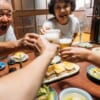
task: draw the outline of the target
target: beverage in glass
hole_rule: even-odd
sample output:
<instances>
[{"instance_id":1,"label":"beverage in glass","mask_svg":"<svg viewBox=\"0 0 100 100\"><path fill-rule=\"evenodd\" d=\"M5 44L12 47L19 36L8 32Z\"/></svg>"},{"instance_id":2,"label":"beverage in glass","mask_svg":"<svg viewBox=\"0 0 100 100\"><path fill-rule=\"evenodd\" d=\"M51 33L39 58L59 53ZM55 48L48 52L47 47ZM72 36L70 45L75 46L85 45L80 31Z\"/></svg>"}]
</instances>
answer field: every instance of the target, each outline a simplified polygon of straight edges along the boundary
<instances>
[{"instance_id":1,"label":"beverage in glass","mask_svg":"<svg viewBox=\"0 0 100 100\"><path fill-rule=\"evenodd\" d=\"M72 38L62 38L59 40L60 48L62 49L66 47L72 46L71 45L72 41Z\"/></svg>"}]
</instances>

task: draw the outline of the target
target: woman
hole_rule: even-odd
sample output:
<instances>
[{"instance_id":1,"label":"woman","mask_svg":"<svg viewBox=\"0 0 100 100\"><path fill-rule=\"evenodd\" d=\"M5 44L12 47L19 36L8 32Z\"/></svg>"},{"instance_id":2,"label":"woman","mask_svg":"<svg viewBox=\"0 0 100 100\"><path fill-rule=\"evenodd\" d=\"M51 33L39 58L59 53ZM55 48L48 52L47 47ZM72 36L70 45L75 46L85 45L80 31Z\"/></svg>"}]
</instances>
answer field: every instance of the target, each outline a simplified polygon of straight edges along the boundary
<instances>
[{"instance_id":1,"label":"woman","mask_svg":"<svg viewBox=\"0 0 100 100\"><path fill-rule=\"evenodd\" d=\"M75 1L73 0L51 0L49 4L49 10L50 14L53 14L54 16L55 17L51 18L44 22L44 23L40 31L41 31L42 34L45 34L46 30L51 29L60 29L61 31L61 35L62 37L66 37L73 38L76 34L77 33L79 32L79 22L77 18L73 15L72 14L72 13L75 9Z\"/></svg>"}]
</instances>

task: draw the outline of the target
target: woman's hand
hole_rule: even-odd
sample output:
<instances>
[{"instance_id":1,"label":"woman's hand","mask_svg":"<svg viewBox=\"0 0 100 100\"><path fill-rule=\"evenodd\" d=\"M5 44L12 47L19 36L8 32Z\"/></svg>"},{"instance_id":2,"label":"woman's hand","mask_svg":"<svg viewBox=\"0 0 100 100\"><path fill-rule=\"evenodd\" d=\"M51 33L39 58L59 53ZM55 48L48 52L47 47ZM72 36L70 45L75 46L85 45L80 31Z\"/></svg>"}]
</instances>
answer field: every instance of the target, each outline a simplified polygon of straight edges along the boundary
<instances>
[{"instance_id":1,"label":"woman's hand","mask_svg":"<svg viewBox=\"0 0 100 100\"><path fill-rule=\"evenodd\" d=\"M40 34L43 35L47 32L46 31L50 29L50 27L48 26L44 26L46 27L42 27L40 30Z\"/></svg>"},{"instance_id":2,"label":"woman's hand","mask_svg":"<svg viewBox=\"0 0 100 100\"><path fill-rule=\"evenodd\" d=\"M91 51L87 49L83 48L75 47L67 47L63 49L60 51L60 53L61 57L65 60L67 61L71 61L76 62L83 61L86 60L84 61L88 60L88 56L90 55Z\"/></svg>"}]
</instances>

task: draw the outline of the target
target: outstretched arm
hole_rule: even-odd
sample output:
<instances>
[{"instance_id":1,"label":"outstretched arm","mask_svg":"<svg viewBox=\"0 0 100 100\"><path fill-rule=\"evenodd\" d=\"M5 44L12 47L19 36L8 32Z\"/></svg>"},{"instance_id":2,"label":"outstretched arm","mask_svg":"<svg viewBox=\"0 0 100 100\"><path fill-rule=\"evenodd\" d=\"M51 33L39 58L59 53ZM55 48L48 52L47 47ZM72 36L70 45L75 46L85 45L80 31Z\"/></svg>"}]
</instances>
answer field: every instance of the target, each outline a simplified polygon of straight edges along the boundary
<instances>
[{"instance_id":1,"label":"outstretched arm","mask_svg":"<svg viewBox=\"0 0 100 100\"><path fill-rule=\"evenodd\" d=\"M4 77L0 78L0 99L3 100L32 100L34 99L39 88L42 82L45 75L45 73L47 69L47 67L55 54L57 50L58 45L52 44L47 41L43 39L39 39L37 43L39 47L42 52L40 53L43 53L39 56L33 61L28 65L20 70L19 70L8 75Z\"/></svg>"}]
</instances>

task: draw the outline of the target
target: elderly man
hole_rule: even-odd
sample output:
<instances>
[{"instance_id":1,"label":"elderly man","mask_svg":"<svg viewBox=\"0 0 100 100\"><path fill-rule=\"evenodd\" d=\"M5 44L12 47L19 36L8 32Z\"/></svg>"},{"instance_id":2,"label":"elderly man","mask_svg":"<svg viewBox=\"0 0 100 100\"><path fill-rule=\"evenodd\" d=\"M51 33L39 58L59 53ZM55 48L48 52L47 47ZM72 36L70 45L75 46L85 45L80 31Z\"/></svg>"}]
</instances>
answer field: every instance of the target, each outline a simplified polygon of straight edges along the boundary
<instances>
[{"instance_id":1,"label":"elderly man","mask_svg":"<svg viewBox=\"0 0 100 100\"><path fill-rule=\"evenodd\" d=\"M13 29L11 25L12 21L12 11L11 4L10 6L6 0L0 0L0 41L9 41L16 40L16 39Z\"/></svg>"},{"instance_id":2,"label":"elderly man","mask_svg":"<svg viewBox=\"0 0 100 100\"><path fill-rule=\"evenodd\" d=\"M19 48L22 47L28 46L35 47L35 45L39 48L40 52L40 55L33 61L25 67L17 71L0 78L0 100L34 100L36 96L37 92L40 87L46 72L48 65L52 59L55 55L57 51L58 46L55 44L49 43L48 41L36 34L31 33L29 34L25 34L27 35L23 38L19 40L7 41L3 42L5 41L0 42L0 57L3 53L4 52L10 52ZM6 32L8 31L8 38L9 36L9 27L11 19L11 8L9 4L6 0L0 0L0 20L4 20L2 21L4 22L2 23L0 23L0 34L1 36L5 35L4 37L6 37ZM3 21L6 20L8 20L9 21Z\"/></svg>"},{"instance_id":3,"label":"elderly man","mask_svg":"<svg viewBox=\"0 0 100 100\"><path fill-rule=\"evenodd\" d=\"M5 51L5 53L9 52L9 53L20 48L20 47L31 46L31 47L33 46L34 38L33 33L29 33L25 35L22 39L18 40L17 41L15 35L11 26L12 18L12 10L11 6L8 2L7 0L0 0L0 55L1 57L4 53Z\"/></svg>"}]
</instances>

